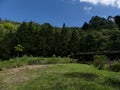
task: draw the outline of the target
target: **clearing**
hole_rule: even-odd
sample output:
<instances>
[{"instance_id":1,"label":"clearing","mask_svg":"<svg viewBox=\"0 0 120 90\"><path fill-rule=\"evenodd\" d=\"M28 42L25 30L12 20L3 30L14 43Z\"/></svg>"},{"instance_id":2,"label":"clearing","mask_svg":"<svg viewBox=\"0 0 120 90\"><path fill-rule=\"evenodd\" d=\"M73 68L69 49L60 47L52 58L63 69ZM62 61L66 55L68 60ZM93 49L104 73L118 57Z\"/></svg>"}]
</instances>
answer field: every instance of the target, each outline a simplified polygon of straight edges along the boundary
<instances>
[{"instance_id":1,"label":"clearing","mask_svg":"<svg viewBox=\"0 0 120 90\"><path fill-rule=\"evenodd\" d=\"M95 68L95 67L91 65L79 64L52 64L50 65L35 65L19 67L19 68L6 69L2 71L0 71L0 90L120 90L120 72L114 72L103 70L99 70Z\"/></svg>"}]
</instances>

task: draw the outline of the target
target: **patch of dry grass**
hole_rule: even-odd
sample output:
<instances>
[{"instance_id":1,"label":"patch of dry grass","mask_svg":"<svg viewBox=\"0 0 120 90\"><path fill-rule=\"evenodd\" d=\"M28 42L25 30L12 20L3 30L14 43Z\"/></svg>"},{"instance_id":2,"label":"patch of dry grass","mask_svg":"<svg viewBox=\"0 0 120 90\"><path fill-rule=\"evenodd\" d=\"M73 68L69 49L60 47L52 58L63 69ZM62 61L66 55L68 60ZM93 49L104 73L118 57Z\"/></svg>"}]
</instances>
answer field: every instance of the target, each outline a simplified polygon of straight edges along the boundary
<instances>
[{"instance_id":1,"label":"patch of dry grass","mask_svg":"<svg viewBox=\"0 0 120 90\"><path fill-rule=\"evenodd\" d=\"M4 70L0 72L0 90L13 90L11 89L15 90L17 88L17 84L18 85L24 82L24 83L32 79L34 79L38 77L39 76L38 72L39 74L40 70L42 70L46 67L52 66L50 65L32 65L30 66L26 66L17 68L7 69Z\"/></svg>"}]
</instances>

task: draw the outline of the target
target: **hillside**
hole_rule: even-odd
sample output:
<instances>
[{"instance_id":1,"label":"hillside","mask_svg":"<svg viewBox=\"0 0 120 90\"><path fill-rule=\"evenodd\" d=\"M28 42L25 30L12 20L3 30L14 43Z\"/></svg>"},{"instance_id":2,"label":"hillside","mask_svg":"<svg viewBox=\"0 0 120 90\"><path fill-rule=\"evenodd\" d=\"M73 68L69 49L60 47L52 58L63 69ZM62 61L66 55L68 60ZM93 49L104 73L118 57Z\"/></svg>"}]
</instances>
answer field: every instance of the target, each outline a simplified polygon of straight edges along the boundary
<instances>
[{"instance_id":1,"label":"hillside","mask_svg":"<svg viewBox=\"0 0 120 90\"><path fill-rule=\"evenodd\" d=\"M4 33L9 33L10 31L10 30L14 32L18 30L17 29L20 25L20 23L14 21L6 20L0 20L0 30L3 30Z\"/></svg>"},{"instance_id":2,"label":"hillside","mask_svg":"<svg viewBox=\"0 0 120 90\"><path fill-rule=\"evenodd\" d=\"M84 23L82 27L68 27L64 22L63 27L55 27L48 23L41 24L33 22L25 22L19 23L7 20L1 20L0 27L0 51L1 51L0 55L0 59L3 60L7 60L14 57L19 56L23 56L23 55L39 57L43 56L44 57L50 57L54 55L56 56L60 56L62 57L67 56L73 53L75 54L79 52L87 52L106 51L119 51L120 49L120 26L119 24L120 16L111 17L105 18L97 16L93 16L88 23L86 22Z\"/></svg>"}]
</instances>

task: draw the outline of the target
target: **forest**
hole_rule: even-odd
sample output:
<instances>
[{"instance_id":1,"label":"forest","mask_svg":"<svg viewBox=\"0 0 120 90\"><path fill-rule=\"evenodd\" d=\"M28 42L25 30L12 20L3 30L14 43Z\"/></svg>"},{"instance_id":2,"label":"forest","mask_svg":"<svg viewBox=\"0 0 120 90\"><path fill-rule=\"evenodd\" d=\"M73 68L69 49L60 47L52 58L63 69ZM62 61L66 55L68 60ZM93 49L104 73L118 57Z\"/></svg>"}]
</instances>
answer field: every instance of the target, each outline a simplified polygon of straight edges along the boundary
<instances>
[{"instance_id":1,"label":"forest","mask_svg":"<svg viewBox=\"0 0 120 90\"><path fill-rule=\"evenodd\" d=\"M90 22L85 22L82 27L69 27L64 23L62 27L60 27L52 26L51 24L47 23L41 24L31 21L32 22L27 22L23 21L22 23L8 20L4 20L0 19L0 60L6 60L19 56L28 55L26 56L50 57L54 55L56 56L60 56L62 57L70 55L72 53L77 54L75 53L82 52L101 51L119 51L120 49L120 16L118 15L114 16L108 16L108 18L101 17L97 16L93 16L89 21Z\"/></svg>"}]
</instances>

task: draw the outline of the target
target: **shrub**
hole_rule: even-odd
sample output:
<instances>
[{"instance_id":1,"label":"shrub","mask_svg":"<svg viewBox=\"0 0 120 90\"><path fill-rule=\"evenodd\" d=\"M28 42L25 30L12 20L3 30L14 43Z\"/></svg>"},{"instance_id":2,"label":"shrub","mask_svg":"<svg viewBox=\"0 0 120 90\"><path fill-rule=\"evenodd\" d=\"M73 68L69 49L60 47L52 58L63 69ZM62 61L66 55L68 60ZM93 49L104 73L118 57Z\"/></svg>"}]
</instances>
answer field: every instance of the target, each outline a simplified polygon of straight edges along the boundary
<instances>
[{"instance_id":1,"label":"shrub","mask_svg":"<svg viewBox=\"0 0 120 90\"><path fill-rule=\"evenodd\" d=\"M95 56L94 57L94 63L93 63L95 67L97 67L99 69L103 69L105 64L106 64L107 60L107 57L104 55L97 55Z\"/></svg>"},{"instance_id":2,"label":"shrub","mask_svg":"<svg viewBox=\"0 0 120 90\"><path fill-rule=\"evenodd\" d=\"M108 66L108 69L112 71L119 72L120 70L120 61L116 61L114 62Z\"/></svg>"},{"instance_id":3,"label":"shrub","mask_svg":"<svg viewBox=\"0 0 120 90\"><path fill-rule=\"evenodd\" d=\"M41 64L41 60L39 59L35 59L37 60L30 60L28 61L28 65L36 65Z\"/></svg>"}]
</instances>

